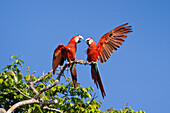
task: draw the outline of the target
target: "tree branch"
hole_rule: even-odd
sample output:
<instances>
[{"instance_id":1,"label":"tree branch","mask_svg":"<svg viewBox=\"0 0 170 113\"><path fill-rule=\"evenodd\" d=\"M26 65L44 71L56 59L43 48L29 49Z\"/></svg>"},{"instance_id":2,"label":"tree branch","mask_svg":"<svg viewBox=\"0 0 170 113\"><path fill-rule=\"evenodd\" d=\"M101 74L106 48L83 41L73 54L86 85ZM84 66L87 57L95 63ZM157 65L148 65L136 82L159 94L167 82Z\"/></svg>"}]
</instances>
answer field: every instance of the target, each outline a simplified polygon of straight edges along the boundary
<instances>
[{"instance_id":1,"label":"tree branch","mask_svg":"<svg viewBox=\"0 0 170 113\"><path fill-rule=\"evenodd\" d=\"M7 111L7 113L11 113L12 112L17 108L24 105L31 104L40 104L44 105L53 104L58 104L58 100L55 100L43 101L42 102L33 98L30 98L32 99L22 101L15 104Z\"/></svg>"},{"instance_id":2,"label":"tree branch","mask_svg":"<svg viewBox=\"0 0 170 113\"><path fill-rule=\"evenodd\" d=\"M50 108L46 106L45 106L42 108L50 111L55 111L60 113L64 113L63 112L59 110L54 108Z\"/></svg>"},{"instance_id":3,"label":"tree branch","mask_svg":"<svg viewBox=\"0 0 170 113\"><path fill-rule=\"evenodd\" d=\"M32 98L28 96L15 87L13 88L16 90L24 96L30 99Z\"/></svg>"},{"instance_id":4,"label":"tree branch","mask_svg":"<svg viewBox=\"0 0 170 113\"><path fill-rule=\"evenodd\" d=\"M29 100L25 100L17 103L12 106L7 112L8 113L10 113L14 111L14 109L15 109L21 106L28 104L32 104L39 103L39 101L33 98Z\"/></svg>"},{"instance_id":5,"label":"tree branch","mask_svg":"<svg viewBox=\"0 0 170 113\"><path fill-rule=\"evenodd\" d=\"M2 108L0 108L0 113L6 113L6 110Z\"/></svg>"},{"instance_id":6,"label":"tree branch","mask_svg":"<svg viewBox=\"0 0 170 113\"><path fill-rule=\"evenodd\" d=\"M19 92L15 90L16 91L6 92L0 92L0 95L7 95L15 92Z\"/></svg>"}]
</instances>

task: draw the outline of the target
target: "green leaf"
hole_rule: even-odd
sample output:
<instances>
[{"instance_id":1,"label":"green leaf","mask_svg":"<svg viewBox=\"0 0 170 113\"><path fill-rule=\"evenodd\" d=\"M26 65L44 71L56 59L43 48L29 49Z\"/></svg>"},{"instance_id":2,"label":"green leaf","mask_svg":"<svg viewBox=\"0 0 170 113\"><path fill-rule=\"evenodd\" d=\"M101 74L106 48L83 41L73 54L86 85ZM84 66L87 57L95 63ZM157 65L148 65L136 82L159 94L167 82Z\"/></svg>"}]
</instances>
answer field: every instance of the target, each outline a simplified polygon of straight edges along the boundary
<instances>
[{"instance_id":1,"label":"green leaf","mask_svg":"<svg viewBox=\"0 0 170 113\"><path fill-rule=\"evenodd\" d=\"M15 56L11 56L11 59L10 60L14 59L12 58L17 59L17 57Z\"/></svg>"},{"instance_id":2,"label":"green leaf","mask_svg":"<svg viewBox=\"0 0 170 113\"><path fill-rule=\"evenodd\" d=\"M14 71L10 71L10 76L11 74L14 78L15 74Z\"/></svg>"},{"instance_id":3,"label":"green leaf","mask_svg":"<svg viewBox=\"0 0 170 113\"><path fill-rule=\"evenodd\" d=\"M18 82L20 83L22 80L22 74L20 73L16 76L18 76Z\"/></svg>"},{"instance_id":4,"label":"green leaf","mask_svg":"<svg viewBox=\"0 0 170 113\"><path fill-rule=\"evenodd\" d=\"M19 62L16 64L18 64L22 67L24 66Z\"/></svg>"},{"instance_id":5,"label":"green leaf","mask_svg":"<svg viewBox=\"0 0 170 113\"><path fill-rule=\"evenodd\" d=\"M25 78L26 81L28 82L30 79L30 75L26 75Z\"/></svg>"},{"instance_id":6,"label":"green leaf","mask_svg":"<svg viewBox=\"0 0 170 113\"><path fill-rule=\"evenodd\" d=\"M11 65L12 66L16 63L14 62L12 62Z\"/></svg>"},{"instance_id":7,"label":"green leaf","mask_svg":"<svg viewBox=\"0 0 170 113\"><path fill-rule=\"evenodd\" d=\"M17 65L19 62L19 60L17 58L16 61Z\"/></svg>"},{"instance_id":8,"label":"green leaf","mask_svg":"<svg viewBox=\"0 0 170 113\"><path fill-rule=\"evenodd\" d=\"M34 108L30 107L29 106L28 113L32 113L33 109Z\"/></svg>"},{"instance_id":9,"label":"green leaf","mask_svg":"<svg viewBox=\"0 0 170 113\"><path fill-rule=\"evenodd\" d=\"M4 79L0 79L0 84L2 84L3 80Z\"/></svg>"},{"instance_id":10,"label":"green leaf","mask_svg":"<svg viewBox=\"0 0 170 113\"><path fill-rule=\"evenodd\" d=\"M8 83L9 83L11 87L13 83L13 80L10 76L8 79Z\"/></svg>"},{"instance_id":11,"label":"green leaf","mask_svg":"<svg viewBox=\"0 0 170 113\"><path fill-rule=\"evenodd\" d=\"M4 66L2 70L7 69L8 66L5 66L5 68Z\"/></svg>"},{"instance_id":12,"label":"green leaf","mask_svg":"<svg viewBox=\"0 0 170 113\"><path fill-rule=\"evenodd\" d=\"M17 84L18 83L18 79L17 75L14 75L14 80Z\"/></svg>"},{"instance_id":13,"label":"green leaf","mask_svg":"<svg viewBox=\"0 0 170 113\"><path fill-rule=\"evenodd\" d=\"M50 80L50 84L52 84L56 81L53 79L52 79Z\"/></svg>"},{"instance_id":14,"label":"green leaf","mask_svg":"<svg viewBox=\"0 0 170 113\"><path fill-rule=\"evenodd\" d=\"M19 61L23 62L21 63L24 64L24 61L20 59Z\"/></svg>"},{"instance_id":15,"label":"green leaf","mask_svg":"<svg viewBox=\"0 0 170 113\"><path fill-rule=\"evenodd\" d=\"M102 104L101 100L99 100L99 103Z\"/></svg>"}]
</instances>

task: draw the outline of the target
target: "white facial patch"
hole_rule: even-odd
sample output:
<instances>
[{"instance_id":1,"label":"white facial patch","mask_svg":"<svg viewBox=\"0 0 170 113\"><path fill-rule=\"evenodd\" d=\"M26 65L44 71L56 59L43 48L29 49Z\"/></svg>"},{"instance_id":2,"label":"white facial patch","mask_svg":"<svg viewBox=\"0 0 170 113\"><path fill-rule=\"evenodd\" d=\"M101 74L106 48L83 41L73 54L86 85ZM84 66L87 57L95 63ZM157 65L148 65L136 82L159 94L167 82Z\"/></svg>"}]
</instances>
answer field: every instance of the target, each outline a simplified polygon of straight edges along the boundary
<instances>
[{"instance_id":1,"label":"white facial patch","mask_svg":"<svg viewBox=\"0 0 170 113\"><path fill-rule=\"evenodd\" d=\"M94 41L90 38L87 38L86 41L88 44L89 45Z\"/></svg>"},{"instance_id":2,"label":"white facial patch","mask_svg":"<svg viewBox=\"0 0 170 113\"><path fill-rule=\"evenodd\" d=\"M79 36L76 36L75 38L75 42L78 43L79 39Z\"/></svg>"},{"instance_id":3,"label":"white facial patch","mask_svg":"<svg viewBox=\"0 0 170 113\"><path fill-rule=\"evenodd\" d=\"M81 42L80 39L84 40L84 38L80 35L79 35L75 37L75 41L76 43L80 43Z\"/></svg>"}]
</instances>

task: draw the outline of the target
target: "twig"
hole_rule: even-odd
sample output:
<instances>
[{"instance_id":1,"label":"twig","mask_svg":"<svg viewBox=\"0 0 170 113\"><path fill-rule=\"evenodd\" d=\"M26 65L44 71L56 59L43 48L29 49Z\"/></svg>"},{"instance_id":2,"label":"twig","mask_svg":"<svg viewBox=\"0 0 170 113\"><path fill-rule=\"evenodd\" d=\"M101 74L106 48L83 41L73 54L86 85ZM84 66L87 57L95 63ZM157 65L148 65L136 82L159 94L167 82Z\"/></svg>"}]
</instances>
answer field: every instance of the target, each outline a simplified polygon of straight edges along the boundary
<instances>
[{"instance_id":1,"label":"twig","mask_svg":"<svg viewBox=\"0 0 170 113\"><path fill-rule=\"evenodd\" d=\"M30 87L35 95L38 95L38 93L34 87L33 84L34 86L33 82L30 82Z\"/></svg>"},{"instance_id":2,"label":"twig","mask_svg":"<svg viewBox=\"0 0 170 113\"><path fill-rule=\"evenodd\" d=\"M13 91L11 92L0 92L0 95L7 95L15 92L19 92L17 91Z\"/></svg>"},{"instance_id":3,"label":"twig","mask_svg":"<svg viewBox=\"0 0 170 113\"><path fill-rule=\"evenodd\" d=\"M29 76L30 69L28 65L28 74Z\"/></svg>"},{"instance_id":4,"label":"twig","mask_svg":"<svg viewBox=\"0 0 170 113\"><path fill-rule=\"evenodd\" d=\"M69 81L64 73L63 74L62 76L64 76L67 82L68 81Z\"/></svg>"},{"instance_id":5,"label":"twig","mask_svg":"<svg viewBox=\"0 0 170 113\"><path fill-rule=\"evenodd\" d=\"M30 81L32 81L33 74L37 71L33 71L33 72L30 78Z\"/></svg>"},{"instance_id":6,"label":"twig","mask_svg":"<svg viewBox=\"0 0 170 113\"><path fill-rule=\"evenodd\" d=\"M83 112L84 113L85 111L92 102L92 101L98 97L99 96L95 96L96 94L96 92L93 96L93 97L89 104L87 104L87 105Z\"/></svg>"},{"instance_id":7,"label":"twig","mask_svg":"<svg viewBox=\"0 0 170 113\"><path fill-rule=\"evenodd\" d=\"M54 71L58 71L62 70L63 66L61 66L59 67ZM67 68L64 70L68 70L67 71L71 68Z\"/></svg>"},{"instance_id":8,"label":"twig","mask_svg":"<svg viewBox=\"0 0 170 113\"><path fill-rule=\"evenodd\" d=\"M52 104L58 104L58 100L54 99L47 101L43 101L39 103L45 105Z\"/></svg>"},{"instance_id":9,"label":"twig","mask_svg":"<svg viewBox=\"0 0 170 113\"><path fill-rule=\"evenodd\" d=\"M41 81L42 80L48 75L54 71L52 70L50 71L44 75L43 75L38 79L34 81L33 80L33 84L34 84Z\"/></svg>"},{"instance_id":10,"label":"twig","mask_svg":"<svg viewBox=\"0 0 170 113\"><path fill-rule=\"evenodd\" d=\"M15 87L13 88L16 90L24 96L30 99L32 98L28 96Z\"/></svg>"},{"instance_id":11,"label":"twig","mask_svg":"<svg viewBox=\"0 0 170 113\"><path fill-rule=\"evenodd\" d=\"M64 113L63 112L59 110L54 108L50 108L46 106L45 106L42 108L50 111L55 111L60 113Z\"/></svg>"}]
</instances>

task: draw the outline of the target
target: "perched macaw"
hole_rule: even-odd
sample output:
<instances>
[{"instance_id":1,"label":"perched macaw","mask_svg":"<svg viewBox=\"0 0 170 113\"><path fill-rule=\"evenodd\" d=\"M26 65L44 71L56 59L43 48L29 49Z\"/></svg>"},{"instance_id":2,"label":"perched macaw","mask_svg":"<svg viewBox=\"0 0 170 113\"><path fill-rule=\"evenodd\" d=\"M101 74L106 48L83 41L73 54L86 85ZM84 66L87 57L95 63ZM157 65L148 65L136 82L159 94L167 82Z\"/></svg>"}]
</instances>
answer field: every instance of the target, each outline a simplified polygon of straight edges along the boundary
<instances>
[{"instance_id":1,"label":"perched macaw","mask_svg":"<svg viewBox=\"0 0 170 113\"><path fill-rule=\"evenodd\" d=\"M80 43L81 42L80 39L84 40L82 36L81 35L77 35L73 37L72 38L68 44L69 45L65 46L62 44L59 45L55 50L53 56L53 74L55 74L55 70L58 66L59 65L63 65L64 61L67 59L68 61L72 61L76 60L76 55L75 55L77 47L77 43ZM76 66L75 64L71 64L70 66L70 70L72 78L73 84L74 90L76 86L77 88L77 77Z\"/></svg>"},{"instance_id":2,"label":"perched macaw","mask_svg":"<svg viewBox=\"0 0 170 113\"><path fill-rule=\"evenodd\" d=\"M88 45L89 46L87 50L87 62L92 62L90 61L97 62L97 59L102 63L107 61L110 57L112 55L113 51L120 47L124 41L124 40L127 36L124 35L132 32L131 26L126 26L128 23L121 25L118 27L114 29L102 36L97 44L97 46L92 38L88 38L87 37L86 42ZM92 78L98 89L98 85L99 85L102 95L102 97L106 96L106 94L100 77L98 67L95 63L91 65L91 72Z\"/></svg>"}]
</instances>

